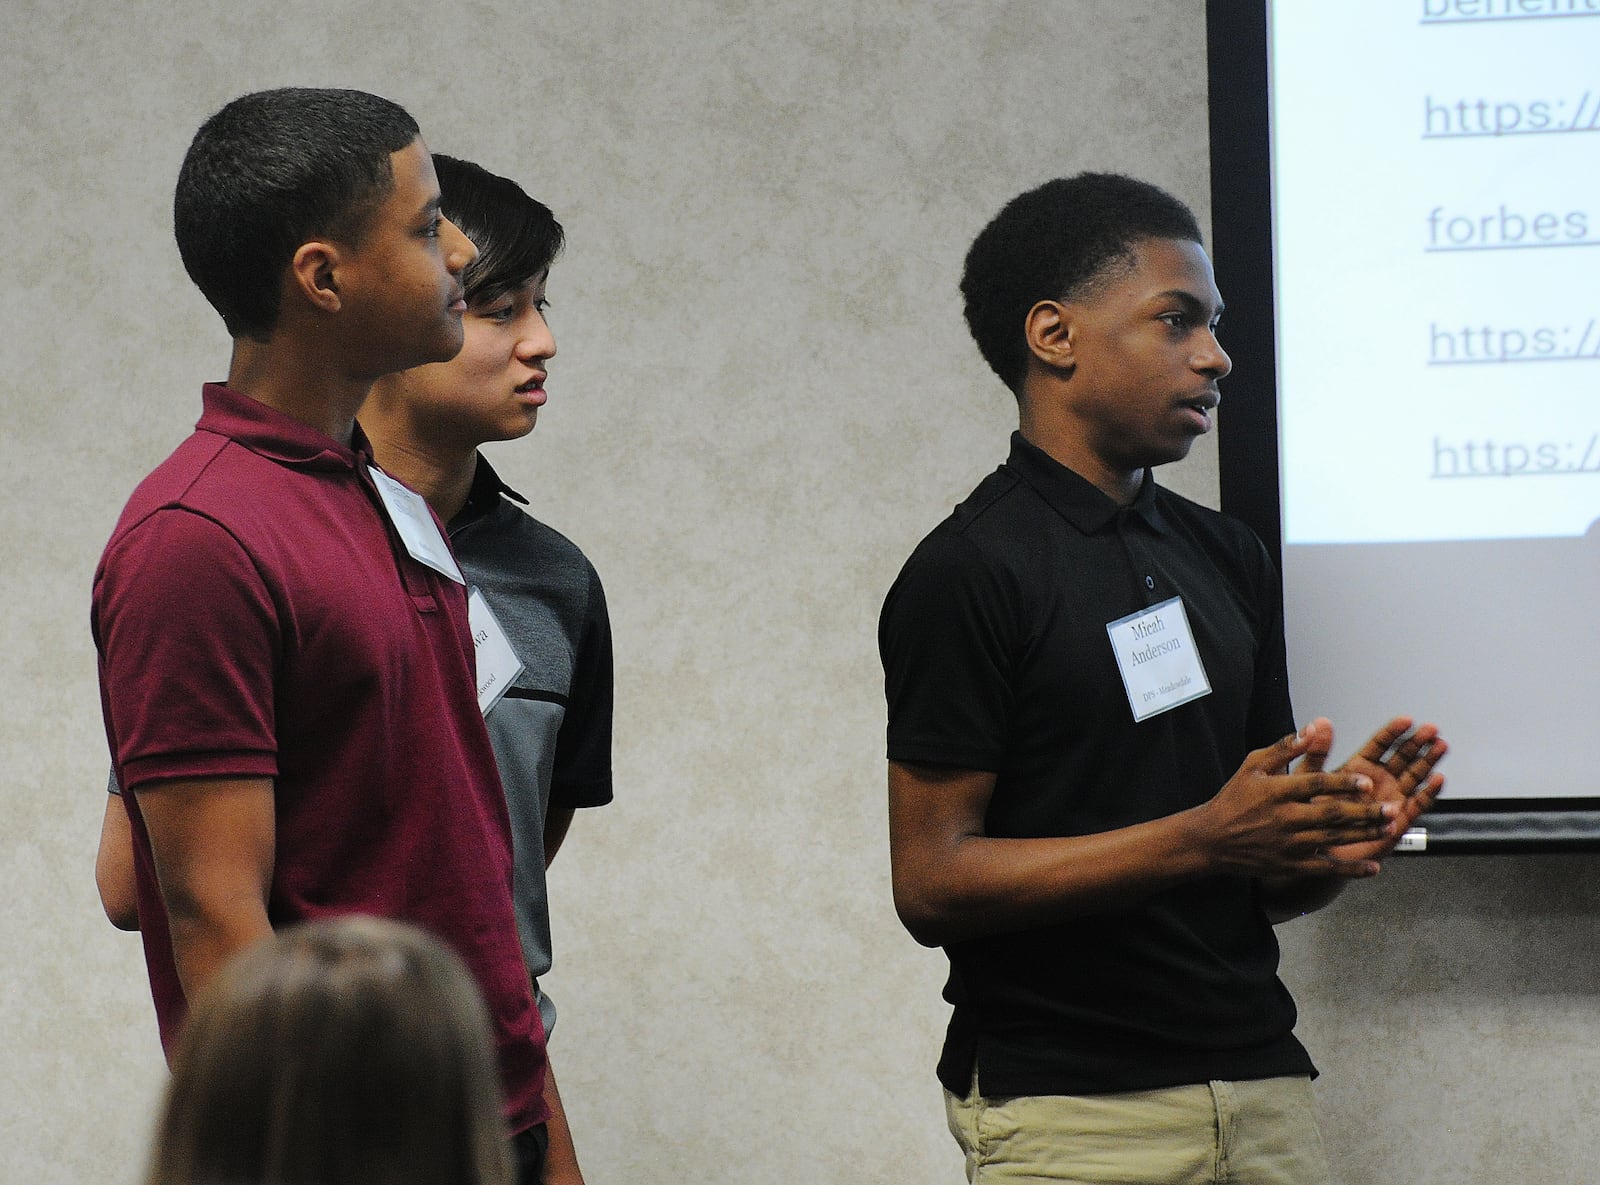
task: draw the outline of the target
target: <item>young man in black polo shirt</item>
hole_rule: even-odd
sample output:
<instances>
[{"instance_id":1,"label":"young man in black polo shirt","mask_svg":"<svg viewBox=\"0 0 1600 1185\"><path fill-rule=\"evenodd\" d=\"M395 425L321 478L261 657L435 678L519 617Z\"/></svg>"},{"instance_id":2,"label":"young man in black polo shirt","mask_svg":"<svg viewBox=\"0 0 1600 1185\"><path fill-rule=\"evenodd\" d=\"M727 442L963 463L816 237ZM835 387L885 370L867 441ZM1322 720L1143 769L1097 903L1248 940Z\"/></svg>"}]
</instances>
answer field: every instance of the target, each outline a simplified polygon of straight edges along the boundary
<instances>
[{"instance_id":1,"label":"young man in black polo shirt","mask_svg":"<svg viewBox=\"0 0 1600 1185\"><path fill-rule=\"evenodd\" d=\"M962 283L967 319L981 352L1018 399L1021 420L1008 460L918 546L888 595L879 628L887 696L891 850L896 910L918 941L947 948L953 1014L940 1066L952 1130L966 1153L969 1181L1322 1182L1328 1173L1310 1104L1311 1061L1293 1034L1295 1006L1279 979L1272 923L1324 905L1349 878L1368 876L1443 785L1434 767L1446 749L1435 728L1396 717L1339 770L1325 771L1333 727L1321 718L1296 732L1288 698L1276 575L1262 546L1244 526L1154 485L1149 468L1180 459L1208 428L1230 362L1215 337L1222 304L1193 214L1169 194L1124 176L1086 174L1045 184L1008 204L971 246Z\"/></svg>"}]
</instances>

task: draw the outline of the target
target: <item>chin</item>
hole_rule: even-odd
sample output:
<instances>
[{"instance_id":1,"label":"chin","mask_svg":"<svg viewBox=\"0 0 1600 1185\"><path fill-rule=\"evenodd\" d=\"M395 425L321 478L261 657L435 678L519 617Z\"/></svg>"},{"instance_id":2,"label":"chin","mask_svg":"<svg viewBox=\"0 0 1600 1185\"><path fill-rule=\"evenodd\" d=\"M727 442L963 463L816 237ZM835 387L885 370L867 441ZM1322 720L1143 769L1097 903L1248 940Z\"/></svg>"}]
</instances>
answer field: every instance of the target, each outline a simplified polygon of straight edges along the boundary
<instances>
[{"instance_id":1,"label":"chin","mask_svg":"<svg viewBox=\"0 0 1600 1185\"><path fill-rule=\"evenodd\" d=\"M485 439L504 442L521 439L530 434L534 429L536 421L533 417L519 421L502 423L498 426L498 430Z\"/></svg>"},{"instance_id":2,"label":"chin","mask_svg":"<svg viewBox=\"0 0 1600 1185\"><path fill-rule=\"evenodd\" d=\"M460 352L464 342L464 334L460 321L455 321L452 328L444 330L432 343L426 357L419 358L415 365L422 365L449 361L455 358Z\"/></svg>"},{"instance_id":3,"label":"chin","mask_svg":"<svg viewBox=\"0 0 1600 1185\"><path fill-rule=\"evenodd\" d=\"M1153 468L1184 460L1190 453L1193 443L1191 439L1162 451L1157 456L1153 451L1150 459L1146 461L1144 467Z\"/></svg>"}]
</instances>

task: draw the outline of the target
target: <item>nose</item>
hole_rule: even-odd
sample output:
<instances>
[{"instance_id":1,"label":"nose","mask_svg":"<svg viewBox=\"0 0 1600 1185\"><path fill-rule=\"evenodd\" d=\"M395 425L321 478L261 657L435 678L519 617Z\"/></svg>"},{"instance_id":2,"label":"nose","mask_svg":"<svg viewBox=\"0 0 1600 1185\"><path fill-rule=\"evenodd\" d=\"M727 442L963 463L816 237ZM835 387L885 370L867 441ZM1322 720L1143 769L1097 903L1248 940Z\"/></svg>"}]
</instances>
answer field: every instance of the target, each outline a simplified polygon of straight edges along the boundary
<instances>
[{"instance_id":1,"label":"nose","mask_svg":"<svg viewBox=\"0 0 1600 1185\"><path fill-rule=\"evenodd\" d=\"M1225 377L1231 370L1231 359L1222 347L1214 331L1208 331L1200 349L1190 361L1193 369L1214 379Z\"/></svg>"},{"instance_id":2,"label":"nose","mask_svg":"<svg viewBox=\"0 0 1600 1185\"><path fill-rule=\"evenodd\" d=\"M451 274L458 275L477 258L478 252L476 247L463 231L447 218L441 218L440 233L446 265Z\"/></svg>"},{"instance_id":3,"label":"nose","mask_svg":"<svg viewBox=\"0 0 1600 1185\"><path fill-rule=\"evenodd\" d=\"M519 358L526 362L554 357L557 351L554 336L542 313L537 308L530 308L523 327L523 332L519 335L516 347Z\"/></svg>"}]
</instances>

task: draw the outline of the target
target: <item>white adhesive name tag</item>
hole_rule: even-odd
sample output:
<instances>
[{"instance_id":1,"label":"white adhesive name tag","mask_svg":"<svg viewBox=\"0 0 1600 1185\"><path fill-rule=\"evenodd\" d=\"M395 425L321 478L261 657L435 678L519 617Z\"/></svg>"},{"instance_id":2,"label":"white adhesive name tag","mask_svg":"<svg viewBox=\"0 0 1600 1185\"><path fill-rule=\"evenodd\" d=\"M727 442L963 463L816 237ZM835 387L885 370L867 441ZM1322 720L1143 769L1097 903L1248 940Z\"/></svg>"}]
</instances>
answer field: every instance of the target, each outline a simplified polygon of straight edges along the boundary
<instances>
[{"instance_id":1,"label":"white adhesive name tag","mask_svg":"<svg viewBox=\"0 0 1600 1185\"><path fill-rule=\"evenodd\" d=\"M474 645L477 691L480 710L485 716L513 684L524 668L484 597L475 586L469 590L469 624Z\"/></svg>"},{"instance_id":2,"label":"white adhesive name tag","mask_svg":"<svg viewBox=\"0 0 1600 1185\"><path fill-rule=\"evenodd\" d=\"M1106 627L1118 664L1135 721L1141 721L1211 693L1210 685L1197 651L1181 598L1175 597L1155 606L1110 623Z\"/></svg>"},{"instance_id":3,"label":"white adhesive name tag","mask_svg":"<svg viewBox=\"0 0 1600 1185\"><path fill-rule=\"evenodd\" d=\"M410 555L419 562L464 585L465 580L424 499L418 494L384 473L375 466L369 466L369 471L386 509Z\"/></svg>"}]
</instances>

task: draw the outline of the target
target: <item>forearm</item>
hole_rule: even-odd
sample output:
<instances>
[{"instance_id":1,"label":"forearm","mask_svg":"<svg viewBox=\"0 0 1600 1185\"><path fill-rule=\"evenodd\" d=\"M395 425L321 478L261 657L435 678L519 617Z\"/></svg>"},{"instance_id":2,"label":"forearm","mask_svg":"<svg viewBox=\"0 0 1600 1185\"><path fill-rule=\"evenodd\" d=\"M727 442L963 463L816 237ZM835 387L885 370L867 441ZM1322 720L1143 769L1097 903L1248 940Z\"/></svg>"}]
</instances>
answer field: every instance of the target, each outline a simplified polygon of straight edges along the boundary
<instances>
[{"instance_id":1,"label":"forearm","mask_svg":"<svg viewBox=\"0 0 1600 1185\"><path fill-rule=\"evenodd\" d=\"M1313 743L1304 735L1294 735L1252 753L1218 794L1203 804L1164 817L1102 833L1054 838L995 838L986 833L987 808L998 776L991 772L891 762L889 774L890 838L896 908L907 929L924 945L937 945L1054 923L1083 914L1124 908L1191 879L1219 874L1288 879L1327 872L1343 875L1370 875L1370 861L1332 861L1324 854L1333 845L1377 840L1387 833L1390 808L1355 802L1370 784L1364 776L1317 773L1289 775L1282 772Z\"/></svg>"},{"instance_id":2,"label":"forearm","mask_svg":"<svg viewBox=\"0 0 1600 1185\"><path fill-rule=\"evenodd\" d=\"M547 868L551 865L567 835L576 811L572 808L551 807L547 810L543 838L545 862Z\"/></svg>"},{"instance_id":3,"label":"forearm","mask_svg":"<svg viewBox=\"0 0 1600 1185\"><path fill-rule=\"evenodd\" d=\"M544 1171L544 1185L583 1185L583 1178L578 1164L571 1132L560 1096L553 1068L547 1062L545 1080L544 1099L552 1114L547 1125L548 1143Z\"/></svg>"},{"instance_id":4,"label":"forearm","mask_svg":"<svg viewBox=\"0 0 1600 1185\"><path fill-rule=\"evenodd\" d=\"M137 801L149 835L157 882L167 916L175 965L186 996L192 999L230 957L272 931L266 910L273 877L275 842L272 782L264 778L202 779L163 782L139 788Z\"/></svg>"},{"instance_id":5,"label":"forearm","mask_svg":"<svg viewBox=\"0 0 1600 1185\"><path fill-rule=\"evenodd\" d=\"M250 894L196 896L164 890L175 966L186 997L192 1001L229 959L272 931L264 901Z\"/></svg>"},{"instance_id":6,"label":"forearm","mask_svg":"<svg viewBox=\"0 0 1600 1185\"><path fill-rule=\"evenodd\" d=\"M97 888L106 916L117 929L132 931L139 929L131 824L120 795L107 793L100 840L96 855L95 874Z\"/></svg>"},{"instance_id":7,"label":"forearm","mask_svg":"<svg viewBox=\"0 0 1600 1185\"><path fill-rule=\"evenodd\" d=\"M926 855L922 861L900 860L895 869L895 901L902 921L918 942L931 946L1057 923L1073 917L1123 908L1213 869L1201 843L1195 812L1185 812L1133 826L1092 835L1033 839L995 838L976 834L963 837L944 853Z\"/></svg>"},{"instance_id":8,"label":"forearm","mask_svg":"<svg viewBox=\"0 0 1600 1185\"><path fill-rule=\"evenodd\" d=\"M1335 875L1264 878L1260 883L1260 899L1263 910L1274 925L1320 910L1339 896L1348 882L1345 878Z\"/></svg>"}]
</instances>

